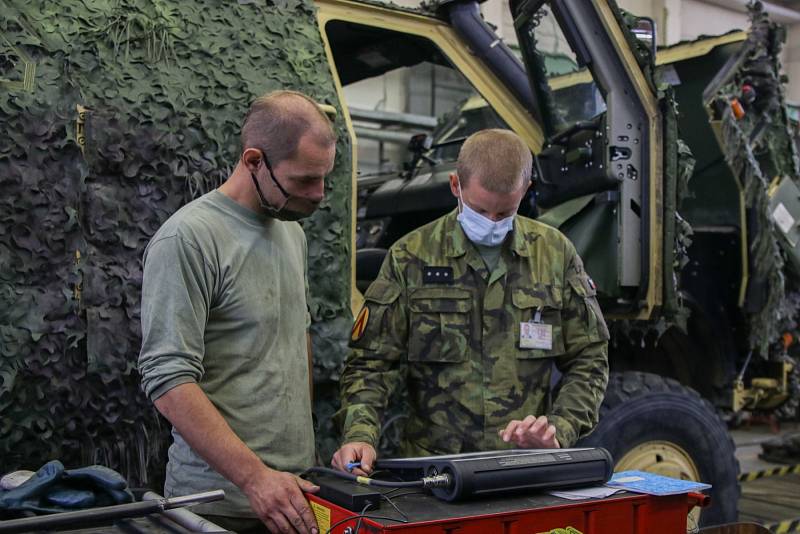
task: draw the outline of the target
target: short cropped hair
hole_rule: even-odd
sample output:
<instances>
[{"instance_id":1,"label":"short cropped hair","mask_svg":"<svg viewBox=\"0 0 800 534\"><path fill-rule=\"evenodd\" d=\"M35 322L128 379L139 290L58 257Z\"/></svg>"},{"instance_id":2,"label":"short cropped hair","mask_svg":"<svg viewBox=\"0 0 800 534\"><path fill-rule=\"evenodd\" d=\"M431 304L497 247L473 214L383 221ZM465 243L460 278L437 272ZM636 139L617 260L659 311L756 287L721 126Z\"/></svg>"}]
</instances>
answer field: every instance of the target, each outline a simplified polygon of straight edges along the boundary
<instances>
[{"instance_id":1,"label":"short cropped hair","mask_svg":"<svg viewBox=\"0 0 800 534\"><path fill-rule=\"evenodd\" d=\"M465 187L471 178L478 177L480 183L486 190L497 193L509 193L517 191L531 180L532 164L532 154L521 138L511 131L502 129L485 129L477 132L468 137L461 147L458 158L456 171L462 187Z\"/></svg>"},{"instance_id":2,"label":"short cropped hair","mask_svg":"<svg viewBox=\"0 0 800 534\"><path fill-rule=\"evenodd\" d=\"M241 131L242 150L249 148L257 148L264 151L273 166L287 159L291 159L295 154L301 137L307 133L311 133L319 145L326 146L336 142L336 136L331 121L317 103L309 97L296 91L279 90L265 94L253 102L245 118Z\"/></svg>"}]
</instances>

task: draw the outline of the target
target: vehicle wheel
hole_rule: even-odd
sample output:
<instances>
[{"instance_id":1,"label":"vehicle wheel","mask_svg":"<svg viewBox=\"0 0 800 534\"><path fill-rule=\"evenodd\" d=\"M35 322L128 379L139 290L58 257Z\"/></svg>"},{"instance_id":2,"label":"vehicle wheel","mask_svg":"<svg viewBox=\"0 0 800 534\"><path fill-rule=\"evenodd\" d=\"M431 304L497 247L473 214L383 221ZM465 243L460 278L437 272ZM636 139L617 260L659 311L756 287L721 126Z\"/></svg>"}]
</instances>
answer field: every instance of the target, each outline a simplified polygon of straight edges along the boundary
<instances>
[{"instance_id":1,"label":"vehicle wheel","mask_svg":"<svg viewBox=\"0 0 800 534\"><path fill-rule=\"evenodd\" d=\"M615 471L640 470L686 480L695 480L711 484L711 506L701 511L695 509L689 519L689 526L700 524L704 526L736 521L739 493L739 463L735 456L735 447L726 427L709 402L700 397L698 393L674 380L650 373L626 372L611 374L604 401L601 407L599 423L593 432L580 442L580 446L605 447L615 460Z\"/></svg>"}]
</instances>

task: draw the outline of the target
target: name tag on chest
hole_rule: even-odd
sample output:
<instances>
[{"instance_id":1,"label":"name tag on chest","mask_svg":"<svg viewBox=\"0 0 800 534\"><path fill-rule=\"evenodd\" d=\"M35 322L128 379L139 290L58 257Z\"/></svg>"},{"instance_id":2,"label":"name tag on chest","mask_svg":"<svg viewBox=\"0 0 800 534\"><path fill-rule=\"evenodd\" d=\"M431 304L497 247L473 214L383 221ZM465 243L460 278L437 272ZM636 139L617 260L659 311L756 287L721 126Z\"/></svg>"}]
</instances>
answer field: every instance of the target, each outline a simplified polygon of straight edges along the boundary
<instances>
[{"instance_id":1,"label":"name tag on chest","mask_svg":"<svg viewBox=\"0 0 800 534\"><path fill-rule=\"evenodd\" d=\"M553 342L552 325L532 322L522 322L520 325L520 337L519 346L523 349L531 349L552 350L553 346Z\"/></svg>"}]
</instances>

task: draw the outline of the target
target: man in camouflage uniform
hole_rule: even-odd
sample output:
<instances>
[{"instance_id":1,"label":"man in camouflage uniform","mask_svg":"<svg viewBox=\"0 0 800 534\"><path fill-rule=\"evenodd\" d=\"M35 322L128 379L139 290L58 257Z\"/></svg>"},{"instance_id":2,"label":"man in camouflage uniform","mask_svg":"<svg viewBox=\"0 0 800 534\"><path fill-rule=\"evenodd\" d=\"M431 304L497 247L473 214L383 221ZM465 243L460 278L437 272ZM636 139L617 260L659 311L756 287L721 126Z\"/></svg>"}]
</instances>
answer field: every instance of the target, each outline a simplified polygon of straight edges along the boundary
<instances>
[{"instance_id":1,"label":"man in camouflage uniform","mask_svg":"<svg viewBox=\"0 0 800 534\"><path fill-rule=\"evenodd\" d=\"M405 456L422 456L516 447L529 448L569 447L594 427L608 378L607 347L608 331L595 298L596 290L571 242L556 229L515 214L530 184L531 153L519 137L507 130L484 130L469 137L460 151L456 174L450 175L452 193L460 200L458 209L408 234L392 246L377 278L366 293L364 306L356 319L351 336L351 352L341 379L342 407L336 416L343 425L344 444L333 457L333 466L345 470L349 462L362 462L357 474L369 474L376 456L381 417L390 396L405 382L411 410L405 429L401 453ZM550 385L553 363L563 375L558 393L551 402Z\"/></svg>"}]
</instances>

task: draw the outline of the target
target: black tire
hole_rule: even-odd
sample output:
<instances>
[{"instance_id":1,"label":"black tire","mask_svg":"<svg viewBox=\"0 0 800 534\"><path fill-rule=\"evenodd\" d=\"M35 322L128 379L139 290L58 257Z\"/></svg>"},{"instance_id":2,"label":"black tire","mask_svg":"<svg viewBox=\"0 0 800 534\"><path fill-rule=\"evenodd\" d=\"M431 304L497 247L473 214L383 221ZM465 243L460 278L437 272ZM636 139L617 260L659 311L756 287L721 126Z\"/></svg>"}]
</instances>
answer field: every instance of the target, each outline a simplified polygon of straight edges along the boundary
<instances>
[{"instance_id":1,"label":"black tire","mask_svg":"<svg viewBox=\"0 0 800 534\"><path fill-rule=\"evenodd\" d=\"M675 380L648 373L637 372L611 373L604 402L601 407L599 423L593 432L579 443L580 446L604 447L610 452L616 463L635 447L648 442L663 441L678 445L691 458L700 474L701 481L711 484L711 506L702 510L700 518L701 527L736 521L740 489L738 481L739 463L735 456L735 446L726 426L716 413L712 405L693 390L682 385Z\"/></svg>"}]
</instances>

